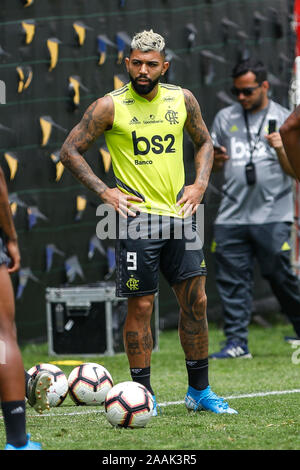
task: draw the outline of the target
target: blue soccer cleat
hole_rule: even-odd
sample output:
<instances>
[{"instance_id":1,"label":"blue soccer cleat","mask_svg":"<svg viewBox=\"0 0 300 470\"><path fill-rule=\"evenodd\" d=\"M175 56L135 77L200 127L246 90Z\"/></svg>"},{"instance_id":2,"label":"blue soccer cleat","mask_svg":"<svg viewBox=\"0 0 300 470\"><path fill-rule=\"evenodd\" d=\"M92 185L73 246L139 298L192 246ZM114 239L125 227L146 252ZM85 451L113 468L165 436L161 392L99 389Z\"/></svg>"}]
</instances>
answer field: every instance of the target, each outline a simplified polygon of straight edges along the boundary
<instances>
[{"instance_id":1,"label":"blue soccer cleat","mask_svg":"<svg viewBox=\"0 0 300 470\"><path fill-rule=\"evenodd\" d=\"M295 345L300 345L300 337L285 336L284 339L284 341L290 344Z\"/></svg>"},{"instance_id":2,"label":"blue soccer cleat","mask_svg":"<svg viewBox=\"0 0 300 470\"><path fill-rule=\"evenodd\" d=\"M158 416L158 411L159 411L161 415L161 410L158 404L157 403L155 395L152 395L153 403L153 410L152 415L153 417Z\"/></svg>"},{"instance_id":3,"label":"blue soccer cleat","mask_svg":"<svg viewBox=\"0 0 300 470\"><path fill-rule=\"evenodd\" d=\"M24 446L18 447L16 447L10 444L6 444L4 450L27 450L42 450L41 444L39 443L30 441L30 434L27 434L27 442Z\"/></svg>"},{"instance_id":4,"label":"blue soccer cleat","mask_svg":"<svg viewBox=\"0 0 300 470\"><path fill-rule=\"evenodd\" d=\"M203 390L199 391L189 386L188 391L185 398L185 404L188 410L199 411L204 410L213 412L219 414L238 414L237 411L229 407L228 403L224 401L224 398L218 396L211 390L210 386Z\"/></svg>"},{"instance_id":5,"label":"blue soccer cleat","mask_svg":"<svg viewBox=\"0 0 300 470\"><path fill-rule=\"evenodd\" d=\"M228 341L226 345L218 352L214 353L209 356L209 359L227 359L238 358L251 359L252 357L251 353L249 351L247 344L240 342L232 341Z\"/></svg>"}]
</instances>

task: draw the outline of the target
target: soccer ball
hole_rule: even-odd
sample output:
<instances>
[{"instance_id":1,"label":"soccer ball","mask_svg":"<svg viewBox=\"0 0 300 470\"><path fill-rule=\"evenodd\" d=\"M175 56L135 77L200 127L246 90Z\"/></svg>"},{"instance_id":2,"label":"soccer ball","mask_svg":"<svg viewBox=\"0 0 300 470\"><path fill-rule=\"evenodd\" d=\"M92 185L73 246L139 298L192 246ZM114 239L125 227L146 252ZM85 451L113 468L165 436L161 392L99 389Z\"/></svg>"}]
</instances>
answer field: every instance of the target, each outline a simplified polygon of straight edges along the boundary
<instances>
[{"instance_id":1,"label":"soccer ball","mask_svg":"<svg viewBox=\"0 0 300 470\"><path fill-rule=\"evenodd\" d=\"M100 405L104 403L107 393L113 386L113 380L108 370L101 365L96 363L84 363L73 369L68 378L69 390L70 395L76 405Z\"/></svg>"},{"instance_id":2,"label":"soccer ball","mask_svg":"<svg viewBox=\"0 0 300 470\"><path fill-rule=\"evenodd\" d=\"M66 376L60 368L52 364L42 363L37 365L36 365L29 369L28 372L31 375L37 372L45 370L51 374L51 384L47 395L50 407L56 407L60 405L65 399L68 393L68 381Z\"/></svg>"},{"instance_id":3,"label":"soccer ball","mask_svg":"<svg viewBox=\"0 0 300 470\"><path fill-rule=\"evenodd\" d=\"M150 393L143 385L136 382L129 381L120 383L114 386L108 393L105 400L105 413L108 420L112 426L128 428L138 428L145 427L152 416L153 410L153 399Z\"/></svg>"}]
</instances>

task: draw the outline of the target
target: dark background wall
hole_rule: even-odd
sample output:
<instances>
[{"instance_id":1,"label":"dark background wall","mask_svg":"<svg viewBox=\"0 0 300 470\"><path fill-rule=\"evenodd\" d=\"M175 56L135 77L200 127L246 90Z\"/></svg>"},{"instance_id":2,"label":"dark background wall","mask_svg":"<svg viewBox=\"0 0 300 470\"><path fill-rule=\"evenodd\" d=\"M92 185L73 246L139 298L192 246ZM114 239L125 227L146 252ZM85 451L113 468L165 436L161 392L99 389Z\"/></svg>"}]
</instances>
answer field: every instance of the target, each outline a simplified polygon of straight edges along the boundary
<instances>
[{"instance_id":1,"label":"dark background wall","mask_svg":"<svg viewBox=\"0 0 300 470\"><path fill-rule=\"evenodd\" d=\"M120 31L130 36L141 30L152 28L165 36L171 63L168 81L190 89L199 100L206 123L210 126L215 113L222 107L230 103L231 69L238 58L254 53L266 62L270 73L271 92L273 99L288 107L288 90L294 55L294 36L291 28L293 1L277 0L122 0L1 0L0 19L0 79L6 83L6 104L0 105L0 163L6 173L11 201L17 196L18 204L14 219L19 236L23 271L12 277L16 293L16 314L20 341L46 338L45 288L67 284L73 285L102 281L110 273L107 254L110 243L103 243L106 253L102 254L96 250L93 257L88 257L89 241L95 235L97 198L82 186L65 170L60 180L56 182L56 166L51 156L57 155L66 135L79 120L87 106L97 98L114 88L114 76L126 81L124 62L117 64L116 36ZM210 319L219 307L219 301L214 282L213 258L210 252L212 237L212 224L220 199L215 188L220 188L221 178L214 175L205 197L205 251L209 272L207 284ZM105 172L100 150L105 144L103 137L86 155L87 160L97 174L110 186L114 185L112 171ZM160 307L164 325L170 324L169 318L176 314L177 306L168 286L162 278L160 292ZM81 82L79 107L73 109L68 87L69 76L79 76ZM59 41L59 52L57 66L49 72L49 52L46 44L49 37ZM188 184L193 179L193 154L190 142L185 139L186 180ZM18 93L19 77L16 68L21 66L27 74L31 69L33 77L29 87ZM42 147L41 116L48 116L52 122L52 132L46 145ZM66 273L65 261L76 255L83 274L72 277ZM256 299L270 296L269 289L257 272L255 294ZM98 35L106 36L108 42L105 62L99 66ZM34 20L35 34L29 45L25 43L26 36L22 24L26 20ZM72 24L81 21L86 29L85 43L80 47ZM46 247L53 244L61 253L54 253L51 268L46 270ZM87 203L86 208L77 221L76 196L85 196ZM30 228L29 211L36 207L46 219L38 217L35 224ZM12 180L7 153L19 164Z\"/></svg>"}]
</instances>

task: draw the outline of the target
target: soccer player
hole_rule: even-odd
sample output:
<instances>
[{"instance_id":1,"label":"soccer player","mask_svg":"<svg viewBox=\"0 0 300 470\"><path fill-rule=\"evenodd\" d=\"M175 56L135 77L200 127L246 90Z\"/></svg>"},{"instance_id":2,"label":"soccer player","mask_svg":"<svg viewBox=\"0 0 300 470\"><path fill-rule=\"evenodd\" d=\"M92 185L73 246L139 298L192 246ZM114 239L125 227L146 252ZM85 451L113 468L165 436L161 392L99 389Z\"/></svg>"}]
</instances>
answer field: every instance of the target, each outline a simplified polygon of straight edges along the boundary
<instances>
[{"instance_id":1,"label":"soccer player","mask_svg":"<svg viewBox=\"0 0 300 470\"><path fill-rule=\"evenodd\" d=\"M298 180L300 180L300 105L298 105L295 110L291 113L283 124L280 129L280 133L287 157L293 169Z\"/></svg>"},{"instance_id":2,"label":"soccer player","mask_svg":"<svg viewBox=\"0 0 300 470\"><path fill-rule=\"evenodd\" d=\"M164 223L170 231L170 237L144 237L145 233L138 239L132 236L119 237L117 241L117 271L116 288L117 296L128 297L128 311L123 334L132 379L146 386L156 401L150 381L150 365L153 342L150 325L154 296L157 291L159 267L172 287L180 306L179 333L181 344L185 354L189 387L184 401L188 409L198 410L203 409L219 413L238 413L211 390L208 378L208 335L205 286L206 272L202 249L187 249L185 236L180 239L174 236L176 222L192 218L201 202L209 180L213 159L213 147L197 101L191 92L174 85L159 83L169 66L165 56L165 42L162 36L150 30L136 34L132 40L130 54L125 60L130 82L123 87L112 92L97 100L87 109L81 121L69 134L61 149L61 161L79 181L99 196L105 204L113 206L119 217L119 223L123 226L126 217L128 232L134 227L135 218L140 217L139 223L152 219L158 220L155 230L164 232ZM103 132L112 158L116 187L111 188L98 178L82 156ZM194 152L196 176L193 184L185 186L184 181L183 148L183 132L185 128L194 143ZM196 242L199 236L195 230L194 235Z\"/></svg>"},{"instance_id":3,"label":"soccer player","mask_svg":"<svg viewBox=\"0 0 300 470\"><path fill-rule=\"evenodd\" d=\"M41 450L40 444L30 441L30 436L26 432L24 367L18 345L14 318L15 314L14 295L10 274L16 272L20 266L20 256L17 237L10 208L6 183L3 171L0 167L0 397L6 432L6 450ZM49 384L45 377L40 376L30 380L28 396L32 405L39 411L41 398L44 403Z\"/></svg>"}]
</instances>

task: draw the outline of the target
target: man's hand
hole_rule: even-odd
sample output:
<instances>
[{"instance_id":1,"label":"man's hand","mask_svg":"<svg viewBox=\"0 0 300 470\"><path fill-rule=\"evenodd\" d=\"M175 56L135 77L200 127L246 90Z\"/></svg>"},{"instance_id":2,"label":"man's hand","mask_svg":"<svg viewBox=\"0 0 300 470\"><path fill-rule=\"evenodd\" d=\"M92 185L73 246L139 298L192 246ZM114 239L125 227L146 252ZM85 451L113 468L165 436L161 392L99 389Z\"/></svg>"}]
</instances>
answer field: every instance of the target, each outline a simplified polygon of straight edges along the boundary
<instances>
[{"instance_id":1,"label":"man's hand","mask_svg":"<svg viewBox=\"0 0 300 470\"><path fill-rule=\"evenodd\" d=\"M17 240L10 240L10 239L6 242L6 246L8 254L11 260L11 261L8 267L8 272L11 273L17 272L20 268L20 261L21 259Z\"/></svg>"},{"instance_id":2,"label":"man's hand","mask_svg":"<svg viewBox=\"0 0 300 470\"><path fill-rule=\"evenodd\" d=\"M132 195L128 195L124 193L117 188L108 188L101 193L101 197L104 203L112 205L114 208L122 217L127 218L128 215L135 217L136 215L136 211L139 211L139 207L134 204L130 201L143 202L142 198Z\"/></svg>"},{"instance_id":3,"label":"man's hand","mask_svg":"<svg viewBox=\"0 0 300 470\"><path fill-rule=\"evenodd\" d=\"M177 203L176 206L183 205L179 211L180 215L184 214L184 217L188 217L196 212L202 200L204 195L204 191L202 187L197 184L193 184L185 187L183 195Z\"/></svg>"},{"instance_id":4,"label":"man's hand","mask_svg":"<svg viewBox=\"0 0 300 470\"><path fill-rule=\"evenodd\" d=\"M283 143L279 132L273 132L273 133L266 135L265 136L270 146L277 150L283 149Z\"/></svg>"},{"instance_id":5,"label":"man's hand","mask_svg":"<svg viewBox=\"0 0 300 470\"><path fill-rule=\"evenodd\" d=\"M227 153L227 149L223 146L219 146L221 147L214 147L214 159L212 171L218 171L222 169L224 165L225 162L229 159L229 155Z\"/></svg>"},{"instance_id":6,"label":"man's hand","mask_svg":"<svg viewBox=\"0 0 300 470\"><path fill-rule=\"evenodd\" d=\"M284 172L290 176L294 178L298 178L297 177L294 170L291 165L287 157L281 136L279 132L275 132L265 136L270 146L274 148L276 152L279 162Z\"/></svg>"}]
</instances>

